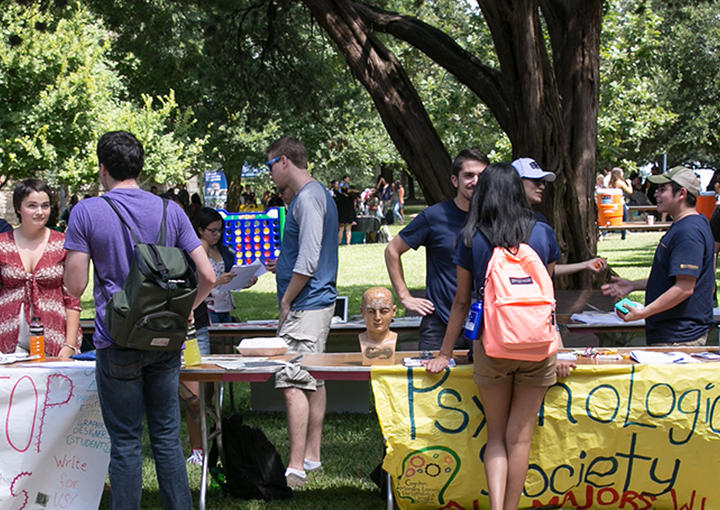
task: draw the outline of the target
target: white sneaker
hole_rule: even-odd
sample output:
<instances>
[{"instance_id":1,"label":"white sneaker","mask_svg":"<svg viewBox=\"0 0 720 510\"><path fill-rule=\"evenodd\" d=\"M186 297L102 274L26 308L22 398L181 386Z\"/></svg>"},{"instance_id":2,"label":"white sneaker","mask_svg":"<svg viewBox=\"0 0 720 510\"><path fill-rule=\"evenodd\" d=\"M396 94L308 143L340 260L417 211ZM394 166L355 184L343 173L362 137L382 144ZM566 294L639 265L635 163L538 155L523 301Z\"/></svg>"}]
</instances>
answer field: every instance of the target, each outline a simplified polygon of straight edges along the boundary
<instances>
[{"instance_id":1,"label":"white sneaker","mask_svg":"<svg viewBox=\"0 0 720 510\"><path fill-rule=\"evenodd\" d=\"M321 461L312 461L305 459L304 458L303 464L303 468L305 472L321 471L323 470Z\"/></svg>"},{"instance_id":2,"label":"white sneaker","mask_svg":"<svg viewBox=\"0 0 720 510\"><path fill-rule=\"evenodd\" d=\"M298 489L303 487L307 481L307 476L304 471L291 468L287 468L285 472L286 483L290 488L294 489Z\"/></svg>"},{"instance_id":3,"label":"white sneaker","mask_svg":"<svg viewBox=\"0 0 720 510\"><path fill-rule=\"evenodd\" d=\"M201 449L193 449L191 455L187 459L187 464L193 465L202 466L203 462L203 453Z\"/></svg>"}]
</instances>

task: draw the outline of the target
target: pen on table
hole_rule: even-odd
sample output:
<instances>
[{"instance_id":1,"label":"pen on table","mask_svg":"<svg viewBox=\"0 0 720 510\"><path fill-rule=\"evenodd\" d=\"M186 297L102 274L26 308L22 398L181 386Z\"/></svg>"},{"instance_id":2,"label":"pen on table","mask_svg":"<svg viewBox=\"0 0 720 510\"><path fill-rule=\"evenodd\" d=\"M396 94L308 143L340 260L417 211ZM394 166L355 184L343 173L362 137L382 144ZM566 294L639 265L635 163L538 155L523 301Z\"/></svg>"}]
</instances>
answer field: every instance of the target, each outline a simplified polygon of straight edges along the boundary
<instances>
[{"instance_id":1,"label":"pen on table","mask_svg":"<svg viewBox=\"0 0 720 510\"><path fill-rule=\"evenodd\" d=\"M289 360L288 363L294 363L298 361L304 357L302 356L304 355L300 354Z\"/></svg>"},{"instance_id":2,"label":"pen on table","mask_svg":"<svg viewBox=\"0 0 720 510\"><path fill-rule=\"evenodd\" d=\"M597 307L588 302L587 304L586 302L586 306L592 310L600 312L603 312L603 310L601 310Z\"/></svg>"}]
</instances>

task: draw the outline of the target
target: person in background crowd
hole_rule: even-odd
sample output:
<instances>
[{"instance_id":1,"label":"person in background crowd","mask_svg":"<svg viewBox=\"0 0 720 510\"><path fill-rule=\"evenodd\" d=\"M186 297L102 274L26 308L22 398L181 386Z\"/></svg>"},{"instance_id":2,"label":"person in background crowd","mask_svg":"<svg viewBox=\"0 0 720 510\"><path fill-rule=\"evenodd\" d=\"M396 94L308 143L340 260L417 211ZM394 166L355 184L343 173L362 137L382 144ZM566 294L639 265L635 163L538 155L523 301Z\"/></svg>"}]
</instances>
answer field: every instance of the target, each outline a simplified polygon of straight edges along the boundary
<instances>
[{"instance_id":1,"label":"person in background crowd","mask_svg":"<svg viewBox=\"0 0 720 510\"><path fill-rule=\"evenodd\" d=\"M202 208L202 204L200 196L198 193L192 193L190 200L190 205L187 212L189 217L192 221L195 215Z\"/></svg>"},{"instance_id":2,"label":"person in background crowd","mask_svg":"<svg viewBox=\"0 0 720 510\"><path fill-rule=\"evenodd\" d=\"M174 203L179 206L181 210L185 211L185 208L180 200L178 196L174 191L173 189L169 189L164 193L159 196L163 198L164 198Z\"/></svg>"},{"instance_id":3,"label":"person in background crowd","mask_svg":"<svg viewBox=\"0 0 720 510\"><path fill-rule=\"evenodd\" d=\"M461 333L471 302L473 289L477 292L484 284L487 267L494 247L500 246L509 249L526 242L534 250L551 273L553 264L561 255L551 226L535 220L528 206L522 182L513 166L506 163L490 164L479 177L466 223L459 238L453 261L457 266L457 293L453 301L448 324L439 354L426 365L428 373L438 373L448 366L457 338ZM542 361L522 361L489 357L485 352L482 341L477 339L473 344L474 359L473 378L477 385L486 422L487 438L484 455L484 464L491 510L517 509L527 474L530 445L538 412L547 388L556 382L556 357L554 353Z\"/></svg>"},{"instance_id":4,"label":"person in background crowd","mask_svg":"<svg viewBox=\"0 0 720 510\"><path fill-rule=\"evenodd\" d=\"M103 420L111 442L109 471L110 489L110 508L139 509L141 505L142 485L142 440L143 418L146 417L162 504L166 508L189 510L193 507L182 446L180 440L180 419L178 393L181 351L149 351L118 347L110 336L105 323L106 306L110 297L121 288L129 273L133 246L127 231L109 204L101 197L80 201L71 214L65 241L67 256L64 279L69 294L79 298L87 286L89 266L92 260L95 273L94 298L96 308L94 342L96 349L96 384ZM137 179L143 169L144 153L141 143L131 134L124 131L107 132L98 140L99 181L108 192L103 196L112 201L142 243L156 243L164 209L166 220L166 243L187 252L195 265L199 281L193 308L197 307L207 296L215 281L213 270L186 214L175 204L165 204L161 198L140 189Z\"/></svg>"},{"instance_id":5,"label":"person in background crowd","mask_svg":"<svg viewBox=\"0 0 720 510\"><path fill-rule=\"evenodd\" d=\"M352 225L355 224L357 219L354 204L354 197L348 185L339 188L334 198L337 208L339 225L338 236L338 244L342 244L343 232L345 233L345 237L346 245L351 245Z\"/></svg>"},{"instance_id":6,"label":"person in background crowd","mask_svg":"<svg viewBox=\"0 0 720 510\"><path fill-rule=\"evenodd\" d=\"M603 176L602 174L598 174L596 177L595 192L597 193L600 188L601 190L604 186L603 185Z\"/></svg>"},{"instance_id":7,"label":"person in background crowd","mask_svg":"<svg viewBox=\"0 0 720 510\"><path fill-rule=\"evenodd\" d=\"M622 190L623 194L623 202L622 200L623 214L622 221L625 222L628 220L627 198L632 194L632 187L628 181L624 177L623 171L620 167L616 167L611 170L610 176L611 174L609 185L608 187ZM622 229L621 234L621 239L626 239L627 231Z\"/></svg>"},{"instance_id":8,"label":"person in background crowd","mask_svg":"<svg viewBox=\"0 0 720 510\"><path fill-rule=\"evenodd\" d=\"M275 187L271 196L268 202L268 207L283 207L286 205L285 204L277 188L278 187Z\"/></svg>"},{"instance_id":9,"label":"person in background crowd","mask_svg":"<svg viewBox=\"0 0 720 510\"><path fill-rule=\"evenodd\" d=\"M183 209L187 211L190 204L188 191L187 191L185 183L180 183L177 185L178 191L176 195Z\"/></svg>"},{"instance_id":10,"label":"person in background crowd","mask_svg":"<svg viewBox=\"0 0 720 510\"><path fill-rule=\"evenodd\" d=\"M67 225L70 213L72 209L77 203L79 200L78 194L73 194L70 199L68 207L65 208L60 217L61 221L64 225Z\"/></svg>"},{"instance_id":11,"label":"person in background crowd","mask_svg":"<svg viewBox=\"0 0 720 510\"><path fill-rule=\"evenodd\" d=\"M243 205L253 207L257 205L255 193L250 185L246 185L243 193L242 194Z\"/></svg>"},{"instance_id":12,"label":"person in background crowd","mask_svg":"<svg viewBox=\"0 0 720 510\"><path fill-rule=\"evenodd\" d=\"M404 204L404 188L399 180L395 180L392 185L392 210L395 223L400 224L404 224L404 216L403 212Z\"/></svg>"},{"instance_id":13,"label":"person in background crowd","mask_svg":"<svg viewBox=\"0 0 720 510\"><path fill-rule=\"evenodd\" d=\"M330 193L307 172L307 152L301 142L291 137L283 137L271 144L266 151L268 169L275 184L290 201L285 223L282 247L277 261L267 261L268 269L276 273L279 314L277 335L286 341L289 353L324 352L337 297L336 285L338 261L338 220L336 208ZM302 487L307 481L307 472L319 470L322 466L320 453L326 401L324 381L316 380L297 363L292 363L276 374L275 387L283 391L286 404L290 452L285 476L288 485L294 488Z\"/></svg>"},{"instance_id":14,"label":"person in background crowd","mask_svg":"<svg viewBox=\"0 0 720 510\"><path fill-rule=\"evenodd\" d=\"M611 283L602 286L603 293L620 299L635 290L645 290L645 307L627 305L628 313L616 312L624 321L645 320L646 339L647 345L706 345L709 328L713 322L712 299L714 288L714 249L713 236L706 218L695 210L696 199L700 192L700 180L691 169L680 166L672 169L666 174L649 176L650 181L658 185L656 193L658 212L668 214L673 220L672 225L661 239L655 253L649 278L632 281L613 276Z\"/></svg>"},{"instance_id":15,"label":"person in background crowd","mask_svg":"<svg viewBox=\"0 0 720 510\"><path fill-rule=\"evenodd\" d=\"M611 168L609 167L604 167L602 170L603 178L602 187L606 188L610 187L611 173Z\"/></svg>"},{"instance_id":16,"label":"person in background crowd","mask_svg":"<svg viewBox=\"0 0 720 510\"><path fill-rule=\"evenodd\" d=\"M39 317L44 327L45 355L67 359L79 351L82 336L79 326L81 306L80 299L70 296L63 287L62 275L65 263L66 253L63 247L64 235L46 226L50 213L51 191L43 181L36 179L28 179L16 185L13 195L13 205L21 226L0 234L0 332L0 351L4 353L29 352L29 327L32 317Z\"/></svg>"},{"instance_id":17,"label":"person in background crowd","mask_svg":"<svg viewBox=\"0 0 720 510\"><path fill-rule=\"evenodd\" d=\"M637 172L633 172L630 176L630 180L631 186L633 191L628 198L628 205L633 206L643 206L650 205L649 201L643 190L643 186L641 177Z\"/></svg>"},{"instance_id":18,"label":"person in background crowd","mask_svg":"<svg viewBox=\"0 0 720 510\"><path fill-rule=\"evenodd\" d=\"M8 223L5 219L1 218L0 219L0 233L8 232L9 231L13 230L13 229L12 225Z\"/></svg>"},{"instance_id":19,"label":"person in background crowd","mask_svg":"<svg viewBox=\"0 0 720 510\"><path fill-rule=\"evenodd\" d=\"M378 200L378 205L377 212L380 218L384 218L384 215L387 209L391 195L391 190L390 186L382 176L378 176L375 187L375 196Z\"/></svg>"},{"instance_id":20,"label":"person in background crowd","mask_svg":"<svg viewBox=\"0 0 720 510\"><path fill-rule=\"evenodd\" d=\"M489 162L483 153L475 149L464 149L453 161L451 171L451 183L457 190L455 198L436 204L425 209L391 240L385 251L386 266L396 295L405 309L423 316L420 327L418 349L423 350L437 350L440 346L446 329L452 303L456 290L456 270L452 260L457 236L465 221L477 179ZM411 248L416 249L424 245L426 256L426 298L413 297L405 282L401 256ZM468 343L462 335L457 338L458 349Z\"/></svg>"}]
</instances>

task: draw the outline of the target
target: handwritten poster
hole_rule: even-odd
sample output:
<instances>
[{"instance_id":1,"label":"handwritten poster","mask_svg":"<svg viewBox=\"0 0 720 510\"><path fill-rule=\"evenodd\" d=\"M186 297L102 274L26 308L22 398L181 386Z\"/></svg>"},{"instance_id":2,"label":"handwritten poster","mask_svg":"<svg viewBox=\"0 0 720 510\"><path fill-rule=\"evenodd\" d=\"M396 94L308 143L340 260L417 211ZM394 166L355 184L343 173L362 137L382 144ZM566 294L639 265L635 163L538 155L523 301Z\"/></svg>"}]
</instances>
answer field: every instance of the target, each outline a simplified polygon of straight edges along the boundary
<instances>
[{"instance_id":1,"label":"handwritten poster","mask_svg":"<svg viewBox=\"0 0 720 510\"><path fill-rule=\"evenodd\" d=\"M101 498L109 460L110 442L101 417L95 382L94 366L61 369L16 367L0 369L0 422L2 429L0 436L0 510L41 509L84 509L97 508Z\"/></svg>"},{"instance_id":2,"label":"handwritten poster","mask_svg":"<svg viewBox=\"0 0 720 510\"><path fill-rule=\"evenodd\" d=\"M539 414L532 443L528 475L520 504L522 508L552 506L576 509L604 508L693 510L720 508L720 489L715 476L720 450L720 388L717 363L700 363L689 365L619 365L579 366L570 377L549 388ZM397 504L400 509L489 509L483 462L486 433L482 404L472 379L472 366L461 366L432 376L422 368L372 367L372 383L378 415L388 448L383 466L390 474Z\"/></svg>"}]
</instances>

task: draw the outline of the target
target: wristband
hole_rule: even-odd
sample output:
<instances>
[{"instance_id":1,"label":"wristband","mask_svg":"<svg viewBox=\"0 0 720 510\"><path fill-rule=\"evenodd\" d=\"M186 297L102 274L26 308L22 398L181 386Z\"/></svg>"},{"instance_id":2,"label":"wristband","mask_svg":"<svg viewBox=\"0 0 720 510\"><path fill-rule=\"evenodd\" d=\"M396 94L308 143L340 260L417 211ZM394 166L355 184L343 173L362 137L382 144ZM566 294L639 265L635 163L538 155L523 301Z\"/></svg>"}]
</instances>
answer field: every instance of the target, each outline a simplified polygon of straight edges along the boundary
<instances>
[{"instance_id":1,"label":"wristband","mask_svg":"<svg viewBox=\"0 0 720 510\"><path fill-rule=\"evenodd\" d=\"M64 343L63 346L63 347L67 347L73 349L73 350L76 354L80 352L80 351L76 345L72 345L68 343Z\"/></svg>"}]
</instances>

